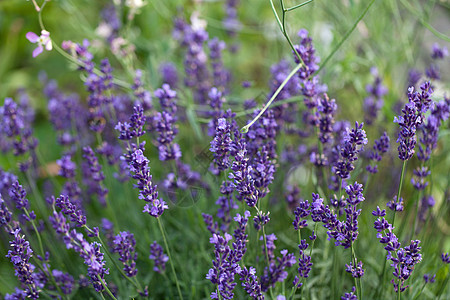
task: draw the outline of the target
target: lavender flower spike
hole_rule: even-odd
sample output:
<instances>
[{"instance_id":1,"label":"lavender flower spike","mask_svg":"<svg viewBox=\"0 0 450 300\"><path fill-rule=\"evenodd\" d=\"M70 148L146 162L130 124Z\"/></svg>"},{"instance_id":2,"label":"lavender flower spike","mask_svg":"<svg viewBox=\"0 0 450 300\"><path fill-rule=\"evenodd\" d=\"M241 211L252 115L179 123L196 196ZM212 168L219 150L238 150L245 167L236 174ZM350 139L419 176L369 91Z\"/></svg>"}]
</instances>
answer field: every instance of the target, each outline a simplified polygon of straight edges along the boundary
<instances>
[{"instance_id":1,"label":"lavender flower spike","mask_svg":"<svg viewBox=\"0 0 450 300\"><path fill-rule=\"evenodd\" d=\"M154 260L155 265L154 266L153 270L159 273L163 273L165 270L165 265L169 258L168 256L164 254L163 249L155 240L150 246L150 254L149 259Z\"/></svg>"}]
</instances>

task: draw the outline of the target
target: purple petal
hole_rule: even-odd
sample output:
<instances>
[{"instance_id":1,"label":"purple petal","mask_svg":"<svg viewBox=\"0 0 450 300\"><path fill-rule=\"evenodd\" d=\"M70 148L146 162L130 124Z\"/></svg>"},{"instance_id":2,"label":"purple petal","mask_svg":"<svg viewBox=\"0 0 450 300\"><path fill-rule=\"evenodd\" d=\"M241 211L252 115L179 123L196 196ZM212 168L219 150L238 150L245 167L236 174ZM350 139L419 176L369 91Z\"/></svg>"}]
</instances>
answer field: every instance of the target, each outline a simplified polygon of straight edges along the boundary
<instances>
[{"instance_id":1,"label":"purple petal","mask_svg":"<svg viewBox=\"0 0 450 300\"><path fill-rule=\"evenodd\" d=\"M39 45L33 52L33 58L37 56L41 53L43 52L43 48L42 45Z\"/></svg>"},{"instance_id":2,"label":"purple petal","mask_svg":"<svg viewBox=\"0 0 450 300\"><path fill-rule=\"evenodd\" d=\"M28 32L26 35L26 37L31 43L35 43L38 42L39 38L39 36L32 32Z\"/></svg>"}]
</instances>

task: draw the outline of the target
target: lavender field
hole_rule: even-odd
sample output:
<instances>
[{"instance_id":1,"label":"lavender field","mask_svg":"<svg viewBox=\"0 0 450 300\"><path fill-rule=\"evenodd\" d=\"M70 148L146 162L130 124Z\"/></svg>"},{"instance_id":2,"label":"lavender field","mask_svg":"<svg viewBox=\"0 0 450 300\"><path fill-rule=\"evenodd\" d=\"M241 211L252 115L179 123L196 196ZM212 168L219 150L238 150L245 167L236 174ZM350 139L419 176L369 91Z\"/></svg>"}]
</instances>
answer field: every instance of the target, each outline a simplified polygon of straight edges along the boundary
<instances>
[{"instance_id":1,"label":"lavender field","mask_svg":"<svg viewBox=\"0 0 450 300\"><path fill-rule=\"evenodd\" d=\"M446 0L300 0L241 1L237 0L9 0L0 2L0 299L311 299L450 299L450 6Z\"/></svg>"}]
</instances>

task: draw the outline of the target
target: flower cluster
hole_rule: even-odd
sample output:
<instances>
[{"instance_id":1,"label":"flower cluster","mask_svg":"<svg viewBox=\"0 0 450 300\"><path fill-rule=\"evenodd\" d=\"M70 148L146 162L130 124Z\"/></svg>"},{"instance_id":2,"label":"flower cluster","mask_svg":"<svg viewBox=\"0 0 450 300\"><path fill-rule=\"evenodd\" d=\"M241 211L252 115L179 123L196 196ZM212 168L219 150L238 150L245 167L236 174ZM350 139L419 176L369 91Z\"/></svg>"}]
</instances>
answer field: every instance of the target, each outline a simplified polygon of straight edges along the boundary
<instances>
[{"instance_id":1,"label":"flower cluster","mask_svg":"<svg viewBox=\"0 0 450 300\"><path fill-rule=\"evenodd\" d=\"M401 248L401 244L398 240L397 236L394 234L392 225L384 218L386 211L377 207L377 209L371 213L378 218L374 221L374 227L378 233L377 236L380 240L380 243L385 245L384 249L388 251L387 259L391 260L394 268L393 274L398 280L392 280L393 285L396 292L403 292L409 286L404 286L404 282L410 277L415 265L421 261L423 256L418 252L422 249L419 246L420 241L418 240L411 241L410 245L403 248Z\"/></svg>"},{"instance_id":2,"label":"flower cluster","mask_svg":"<svg viewBox=\"0 0 450 300\"><path fill-rule=\"evenodd\" d=\"M347 129L347 131L340 148L340 158L334 166L334 171L336 175L342 179L348 179L350 176L350 172L354 170L354 166L353 163L358 159L357 155L363 149L363 145L367 144L368 140L367 140L365 131L363 129L363 123L359 124L355 121L355 128L351 129Z\"/></svg>"},{"instance_id":3,"label":"flower cluster","mask_svg":"<svg viewBox=\"0 0 450 300\"><path fill-rule=\"evenodd\" d=\"M106 204L106 196L108 193L108 189L104 187L102 183L105 178L103 173L101 164L99 164L98 160L92 148L88 147L83 147L83 158L85 159L85 163L82 167L83 172L85 176L84 177L85 182L88 187L88 195L96 194L100 203L105 206Z\"/></svg>"},{"instance_id":4,"label":"flower cluster","mask_svg":"<svg viewBox=\"0 0 450 300\"><path fill-rule=\"evenodd\" d=\"M369 96L364 99L363 109L365 114L365 123L370 126L376 119L379 111L383 106L384 102L383 97L387 92L387 88L382 84L382 80L378 72L377 68L372 67L370 71L375 78L373 84L369 84L366 86L366 90Z\"/></svg>"},{"instance_id":5,"label":"flower cluster","mask_svg":"<svg viewBox=\"0 0 450 300\"><path fill-rule=\"evenodd\" d=\"M420 86L421 93L414 90L414 86L408 89L408 95L409 101L402 110L402 115L395 117L394 122L399 124L400 128L397 141L399 143L398 150L400 159L404 161L408 160L413 156L417 138L416 135L417 128L423 123L423 115L429 108L431 103L431 99L430 97L433 91L429 82L426 82Z\"/></svg>"},{"instance_id":6,"label":"flower cluster","mask_svg":"<svg viewBox=\"0 0 450 300\"><path fill-rule=\"evenodd\" d=\"M123 270L128 277L132 277L136 276L137 272L138 271L136 267L137 253L135 253L136 239L135 241L134 235L128 232L124 231L116 235L113 241L114 246L113 248L113 252L118 253L120 257L119 259L123 264L124 266Z\"/></svg>"},{"instance_id":7,"label":"flower cluster","mask_svg":"<svg viewBox=\"0 0 450 300\"><path fill-rule=\"evenodd\" d=\"M210 281L217 286L217 291L211 294L211 299L216 299L220 297L224 299L233 299L234 294L233 291L236 284L234 278L236 274L241 274L241 277L248 278L251 274L242 274L242 270L239 264L246 251L247 235L245 232L250 214L247 210L242 217L239 213L234 219L239 224L232 237L227 233L222 236L214 233L209 242L215 245L215 258L213 261L213 268L210 269L206 277ZM231 248L228 243L234 238L234 241Z\"/></svg>"},{"instance_id":8,"label":"flower cluster","mask_svg":"<svg viewBox=\"0 0 450 300\"><path fill-rule=\"evenodd\" d=\"M150 254L149 259L153 260L154 262L154 266L153 270L159 273L163 273L165 270L165 265L169 259L169 257L168 256L164 254L163 249L155 240L150 246Z\"/></svg>"},{"instance_id":9,"label":"flower cluster","mask_svg":"<svg viewBox=\"0 0 450 300\"><path fill-rule=\"evenodd\" d=\"M378 168L377 163L381 161L382 157L382 155L386 153L389 149L390 145L389 146L390 140L390 139L386 132L384 132L382 136L377 140L374 141L373 149L369 153L369 158L373 163L367 166L366 169L368 172L373 173L373 174L378 172Z\"/></svg>"}]
</instances>

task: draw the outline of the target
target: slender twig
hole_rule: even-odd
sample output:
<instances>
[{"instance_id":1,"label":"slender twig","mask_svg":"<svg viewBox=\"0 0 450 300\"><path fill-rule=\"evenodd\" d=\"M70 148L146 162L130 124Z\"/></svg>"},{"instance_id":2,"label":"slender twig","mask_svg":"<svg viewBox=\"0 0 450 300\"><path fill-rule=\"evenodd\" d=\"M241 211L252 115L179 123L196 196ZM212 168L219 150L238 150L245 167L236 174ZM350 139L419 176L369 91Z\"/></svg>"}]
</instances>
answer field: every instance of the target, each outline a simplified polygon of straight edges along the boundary
<instances>
[{"instance_id":1,"label":"slender twig","mask_svg":"<svg viewBox=\"0 0 450 300\"><path fill-rule=\"evenodd\" d=\"M301 61L288 76L279 87L265 106L255 118L248 124L241 129L241 133L247 133L249 128L260 118L278 95L287 83L294 75L303 65ZM323 69L326 64L334 55L341 46L354 30L358 24L366 14L375 1L376 0L371 0L371 1L352 26L342 39L333 50L327 57L320 67L316 73L317 74ZM270 0L271 6L276 18L277 22L281 28L284 28L273 4L272 0Z\"/></svg>"},{"instance_id":2,"label":"slender twig","mask_svg":"<svg viewBox=\"0 0 450 300\"><path fill-rule=\"evenodd\" d=\"M336 46L332 51L326 58L319 68L320 69L316 72L318 73L325 67L328 62L334 55L355 29L360 21L362 20L369 10L375 1L376 0L371 0L371 1L358 18L352 26L346 33L339 43Z\"/></svg>"},{"instance_id":3,"label":"slender twig","mask_svg":"<svg viewBox=\"0 0 450 300\"><path fill-rule=\"evenodd\" d=\"M306 1L302 3L286 9L284 10L287 12L294 10L310 3L314 1L315 0L310 0Z\"/></svg>"},{"instance_id":4,"label":"slender twig","mask_svg":"<svg viewBox=\"0 0 450 300\"><path fill-rule=\"evenodd\" d=\"M281 91L288 82L296 73L302 66L301 62L300 64L299 64L295 67L282 83L264 107L254 119L248 124L241 129L241 132L244 133L248 132L248 129L261 117L271 104Z\"/></svg>"},{"instance_id":5,"label":"slender twig","mask_svg":"<svg viewBox=\"0 0 450 300\"><path fill-rule=\"evenodd\" d=\"M169 261L173 275L174 276L177 289L180 299L184 299L183 298L180 287L176 272L174 266L170 251L170 250L163 227L162 223L159 217L158 219L157 217L158 225L162 234L164 243L166 248L167 254L168 252Z\"/></svg>"},{"instance_id":6,"label":"slender twig","mask_svg":"<svg viewBox=\"0 0 450 300\"><path fill-rule=\"evenodd\" d=\"M450 37L440 32L433 27L427 22L421 16L420 12L418 12L413 8L404 0L400 0L400 2L404 5L407 10L417 17L420 22L425 27L434 35L440 39L444 40L445 41L450 42Z\"/></svg>"}]
</instances>

